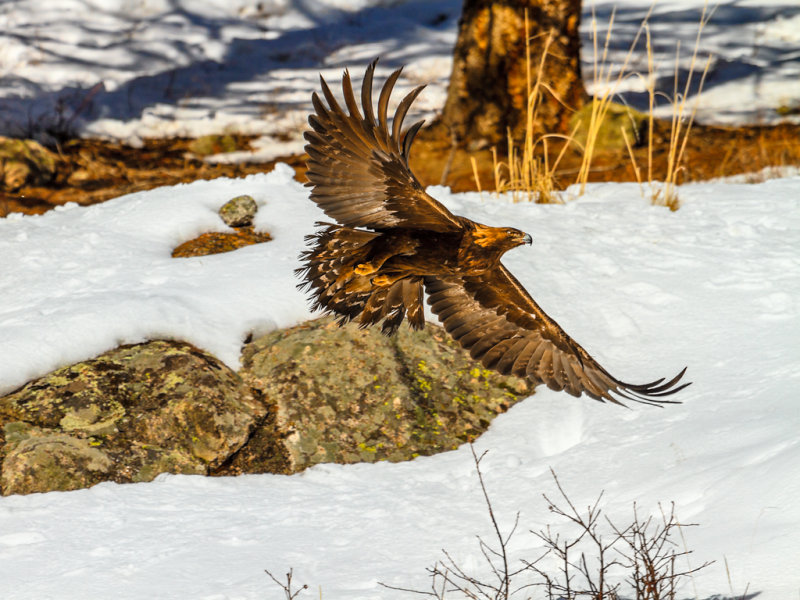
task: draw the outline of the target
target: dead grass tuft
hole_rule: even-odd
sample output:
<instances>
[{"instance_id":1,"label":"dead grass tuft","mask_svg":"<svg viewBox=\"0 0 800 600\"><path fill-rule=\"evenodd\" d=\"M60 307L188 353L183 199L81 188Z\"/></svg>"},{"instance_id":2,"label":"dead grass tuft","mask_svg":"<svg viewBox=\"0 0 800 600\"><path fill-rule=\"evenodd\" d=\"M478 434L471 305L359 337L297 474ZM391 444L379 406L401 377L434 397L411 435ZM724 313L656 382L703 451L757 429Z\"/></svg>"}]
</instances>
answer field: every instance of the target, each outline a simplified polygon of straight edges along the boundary
<instances>
[{"instance_id":1,"label":"dead grass tuft","mask_svg":"<svg viewBox=\"0 0 800 600\"><path fill-rule=\"evenodd\" d=\"M530 44L526 43L527 85L528 95L525 136L519 143L508 133L506 161L498 159L497 150L492 149L492 171L495 194L510 193L514 202L531 201L542 203L559 202L557 175L568 148L579 147L581 158L574 181L578 188L578 195L583 195L592 174L598 147L598 138L623 81L630 77L638 77L645 81L649 99L646 179L633 148L639 140L630 140L623 126L621 131L632 167L633 174L645 196L645 182L649 188L651 203L677 210L680 206L676 187L685 169L686 152L699 100L711 60L710 55L701 74L696 98L690 107L688 97L697 69L698 55L702 33L711 16L706 4L701 15L696 39L683 91L679 90L678 79L680 56L680 44L676 50L674 86L671 96L656 93L655 87L655 73L650 31L648 23L652 7L643 20L619 69L609 63L608 55L614 28L615 11L612 11L605 37L600 48L597 23L592 13L593 75L594 90L601 90L591 100L588 121L582 144L576 137L580 121L568 136L542 134L534 129L538 108L548 92L547 101L559 101L540 78L552 38L545 43L535 81L531 80ZM655 120L656 98L663 95L672 106L663 182L655 180ZM648 76L628 72L629 63L642 35L647 39ZM478 189L482 189L476 161L471 157L472 172Z\"/></svg>"}]
</instances>

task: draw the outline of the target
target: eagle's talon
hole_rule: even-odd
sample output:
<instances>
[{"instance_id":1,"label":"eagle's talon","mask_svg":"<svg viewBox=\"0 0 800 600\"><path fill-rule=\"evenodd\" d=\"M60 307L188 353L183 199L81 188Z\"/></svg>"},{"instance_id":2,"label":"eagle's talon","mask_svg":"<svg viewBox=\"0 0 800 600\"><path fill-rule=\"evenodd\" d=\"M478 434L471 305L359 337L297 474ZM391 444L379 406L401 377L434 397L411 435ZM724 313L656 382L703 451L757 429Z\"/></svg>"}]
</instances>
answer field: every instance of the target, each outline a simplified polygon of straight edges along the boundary
<instances>
[{"instance_id":1,"label":"eagle's talon","mask_svg":"<svg viewBox=\"0 0 800 600\"><path fill-rule=\"evenodd\" d=\"M391 278L387 275L378 275L371 280L372 284L381 287L388 286L391 282Z\"/></svg>"},{"instance_id":2,"label":"eagle's talon","mask_svg":"<svg viewBox=\"0 0 800 600\"><path fill-rule=\"evenodd\" d=\"M373 273L377 270L371 263L359 263L354 269L355 273L360 276L364 276L369 275Z\"/></svg>"}]
</instances>

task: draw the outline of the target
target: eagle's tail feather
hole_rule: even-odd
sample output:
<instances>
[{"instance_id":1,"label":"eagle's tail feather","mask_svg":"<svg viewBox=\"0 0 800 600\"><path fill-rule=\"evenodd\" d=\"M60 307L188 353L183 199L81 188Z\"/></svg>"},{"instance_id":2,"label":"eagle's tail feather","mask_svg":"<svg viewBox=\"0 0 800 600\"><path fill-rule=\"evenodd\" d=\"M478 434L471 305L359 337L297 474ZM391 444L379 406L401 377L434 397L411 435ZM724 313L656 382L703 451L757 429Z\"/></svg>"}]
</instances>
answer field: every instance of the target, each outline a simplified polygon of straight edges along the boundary
<instances>
[{"instance_id":1,"label":"eagle's tail feather","mask_svg":"<svg viewBox=\"0 0 800 600\"><path fill-rule=\"evenodd\" d=\"M421 329L424 325L422 282L421 278L405 278L397 280L389 285L375 285L372 280L379 274L359 275L356 271L358 266L369 262L371 242L382 234L326 223L319 223L323 228L305 238L310 244L310 248L301 254L302 266L295 271L302 280L298 287L309 290L313 309L335 314L340 325L355 319L361 327L367 327L383 321L382 332L388 335L395 332L406 316L413 329Z\"/></svg>"}]
</instances>

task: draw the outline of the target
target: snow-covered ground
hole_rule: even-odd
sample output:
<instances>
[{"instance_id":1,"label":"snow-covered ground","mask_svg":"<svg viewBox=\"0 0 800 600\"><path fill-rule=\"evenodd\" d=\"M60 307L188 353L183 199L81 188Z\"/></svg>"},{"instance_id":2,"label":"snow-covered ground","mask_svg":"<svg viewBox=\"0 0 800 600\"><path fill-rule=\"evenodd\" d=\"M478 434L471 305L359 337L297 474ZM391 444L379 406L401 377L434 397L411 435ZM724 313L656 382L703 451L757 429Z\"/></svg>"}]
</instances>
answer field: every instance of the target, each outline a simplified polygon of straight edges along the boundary
<instances>
[{"instance_id":1,"label":"snow-covered ground","mask_svg":"<svg viewBox=\"0 0 800 600\"><path fill-rule=\"evenodd\" d=\"M606 514L619 521L629 517L634 500L643 511L657 511L657 502L675 502L679 519L702 525L684 531L693 566L716 559L680 596L760 592L763 600L794 598L800 589L800 462L798 390L800 383L800 176L756 184L702 183L679 188L684 207L674 213L642 200L635 184L591 184L586 195L563 205L519 204L432 188L451 210L489 224L513 224L533 234L534 246L507 254L507 264L544 307L614 374L634 382L670 375L687 364L694 384L679 394L683 403L662 409L639 406L627 410L542 389L498 418L476 446L489 451L483 470L502 525L509 528L516 510L522 511L521 530L512 545L514 559L539 556L539 542L528 532L554 520L539 494L554 492L548 469L552 466L577 506L586 506L604 489ZM468 448L402 464L315 467L300 475L209 479L189 476L162 476L150 484L102 484L84 491L0 498L0 586L3 599L166 598L280 598L282 593L264 574L265 567L279 575L292 566L297 580L313 585L309 597L358 599L410 597L377 587L377 581L407 587L426 588L426 570L445 548L467 568L483 569L475 535L492 536ZM0 221L0 261L5 265L0 287L0 378L3 392L58 366L149 337L176 337L208 349L236 369L240 346L247 333L293 324L310 317L292 272L306 235L321 215L286 165L243 180L216 180L138 193L87 208L71 206L36 217L13 216ZM275 241L205 258L171 259L171 248L204 230L225 230L215 211L223 202L240 193L252 194L260 206L256 225L273 233Z\"/></svg>"},{"instance_id":2,"label":"snow-covered ground","mask_svg":"<svg viewBox=\"0 0 800 600\"><path fill-rule=\"evenodd\" d=\"M254 160L301 152L301 134L320 73L335 80L346 65L358 74L376 56L383 57L375 78L379 81L400 65L407 65L397 89L404 92L425 82L428 86L415 105L411 118L430 117L444 105L461 0L203 0L49 0L44 11L39 0L8 0L0 4L0 134L48 137L48 130L112 138L136 144L146 137L194 136L235 132L259 135L255 152L222 155L215 160ZM699 71L710 53L713 57L698 115L700 121L724 123L773 122L782 118L779 109L797 109L800 98L800 9L797 0L719 0L699 44ZM664 0L657 2L650 19L658 89L672 95L677 42L680 46L681 93L702 13L703 0ZM584 78L593 92L592 9L596 15L596 28L602 39L616 9L608 63L620 65L650 5L650 0L585 1L582 30ZM620 87L629 103L645 109L643 80L631 76ZM642 40L627 71L647 73L646 51ZM671 106L659 96L659 116L669 115Z\"/></svg>"},{"instance_id":3,"label":"snow-covered ground","mask_svg":"<svg viewBox=\"0 0 800 600\"><path fill-rule=\"evenodd\" d=\"M797 435L800 418L800 175L752 185L728 181L686 185L678 188L683 207L675 213L648 204L634 184L590 184L584 196L561 205L535 205L431 189L451 210L490 224L511 224L532 233L535 246L510 252L505 262L550 314L613 373L631 382L670 376L686 364L693 385L680 393L681 405L623 409L542 389L495 421L475 446L489 451L482 468L501 525L506 531L521 510L521 526L511 545L513 559L538 557L541 543L527 531L556 522L539 495L554 492L548 469L552 467L577 506L588 506L605 489L604 510L615 521L624 522L635 500L641 513L674 500L680 521L701 524L684 530L692 566L718 561L691 579L679 597L759 593L758 600L783 600L800 595L800 446ZM356 600L414 597L378 587L378 582L421 589L429 585L425 570L447 550L463 567L488 576L474 535L491 540L492 532L468 448L400 464L317 466L299 475L222 478L163 476L147 484L102 484L88 490L0 498L0 598L7 599L255 599L284 597L262 570L279 575L294 567L295 579L312 587L300 597ZM2 113L9 128L35 123L64 93L66 121L85 98L89 102L74 122L83 132L132 140L145 135L194 135L231 129L267 134L302 127L319 70L335 80L345 64L359 71L374 55L384 56L380 74L408 62L403 87L433 81L418 107L425 114L441 107L460 3L454 0L424 2L268 1L251 1L53 0L45 11L33 0L0 3ZM85 208L69 205L39 217L10 216L0 221L0 394L61 365L88 358L120 344L164 336L188 340L212 352L236 369L243 338L310 318L292 272L304 238L320 215L286 165L269 174L156 189ZM705 114L754 121L768 119L776 104L798 100L799 9L795 0L723 1L707 29L704 48L720 54L704 100ZM226 229L215 212L228 198L250 193L261 205L255 225L272 233L275 241L208 258L171 259L171 248L203 231ZM672 54L677 37L689 52L701 8L700 0L659 3L653 29L660 57ZM647 3L619 2L618 26L631 34ZM289 144L263 143L274 154L296 149ZM597 3L598 19L609 13L609 4Z\"/></svg>"}]
</instances>

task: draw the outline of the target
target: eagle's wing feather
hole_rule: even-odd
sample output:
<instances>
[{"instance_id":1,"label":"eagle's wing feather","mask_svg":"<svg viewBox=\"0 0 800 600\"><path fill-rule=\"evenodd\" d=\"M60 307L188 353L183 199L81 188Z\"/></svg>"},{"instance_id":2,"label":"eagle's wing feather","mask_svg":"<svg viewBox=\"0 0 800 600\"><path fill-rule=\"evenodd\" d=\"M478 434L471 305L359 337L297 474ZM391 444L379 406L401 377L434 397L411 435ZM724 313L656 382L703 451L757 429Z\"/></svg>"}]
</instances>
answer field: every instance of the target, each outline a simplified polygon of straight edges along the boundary
<instances>
[{"instance_id":1,"label":"eagle's wing feather","mask_svg":"<svg viewBox=\"0 0 800 600\"><path fill-rule=\"evenodd\" d=\"M433 313L437 315L447 332L488 368L541 382L556 390L564 390L576 397L584 393L595 399L621 404L619 398L652 404L670 402L663 399L690 384L677 385L686 369L669 381L662 379L646 384L632 384L621 381L611 375L538 306L520 283L503 265L479 276L426 277L425 286Z\"/></svg>"},{"instance_id":2,"label":"eagle's wing feather","mask_svg":"<svg viewBox=\"0 0 800 600\"><path fill-rule=\"evenodd\" d=\"M461 221L442 205L425 192L408 165L410 146L422 123L416 123L403 134L402 123L411 104L424 86L416 88L401 101L395 113L391 127L388 121L388 103L391 92L401 70L396 71L388 78L380 93L376 116L372 101L372 83L376 62L372 62L366 71L362 85L361 96L363 116L359 109L348 72L344 73L342 85L346 111L339 103L325 81L320 81L325 102L315 92L312 97L315 114L310 115L309 120L312 130L305 133L306 151L309 155L307 176L312 189L310 197L328 216L348 227L364 227L376 230L399 228L427 229L435 231L456 231L462 228Z\"/></svg>"}]
</instances>

